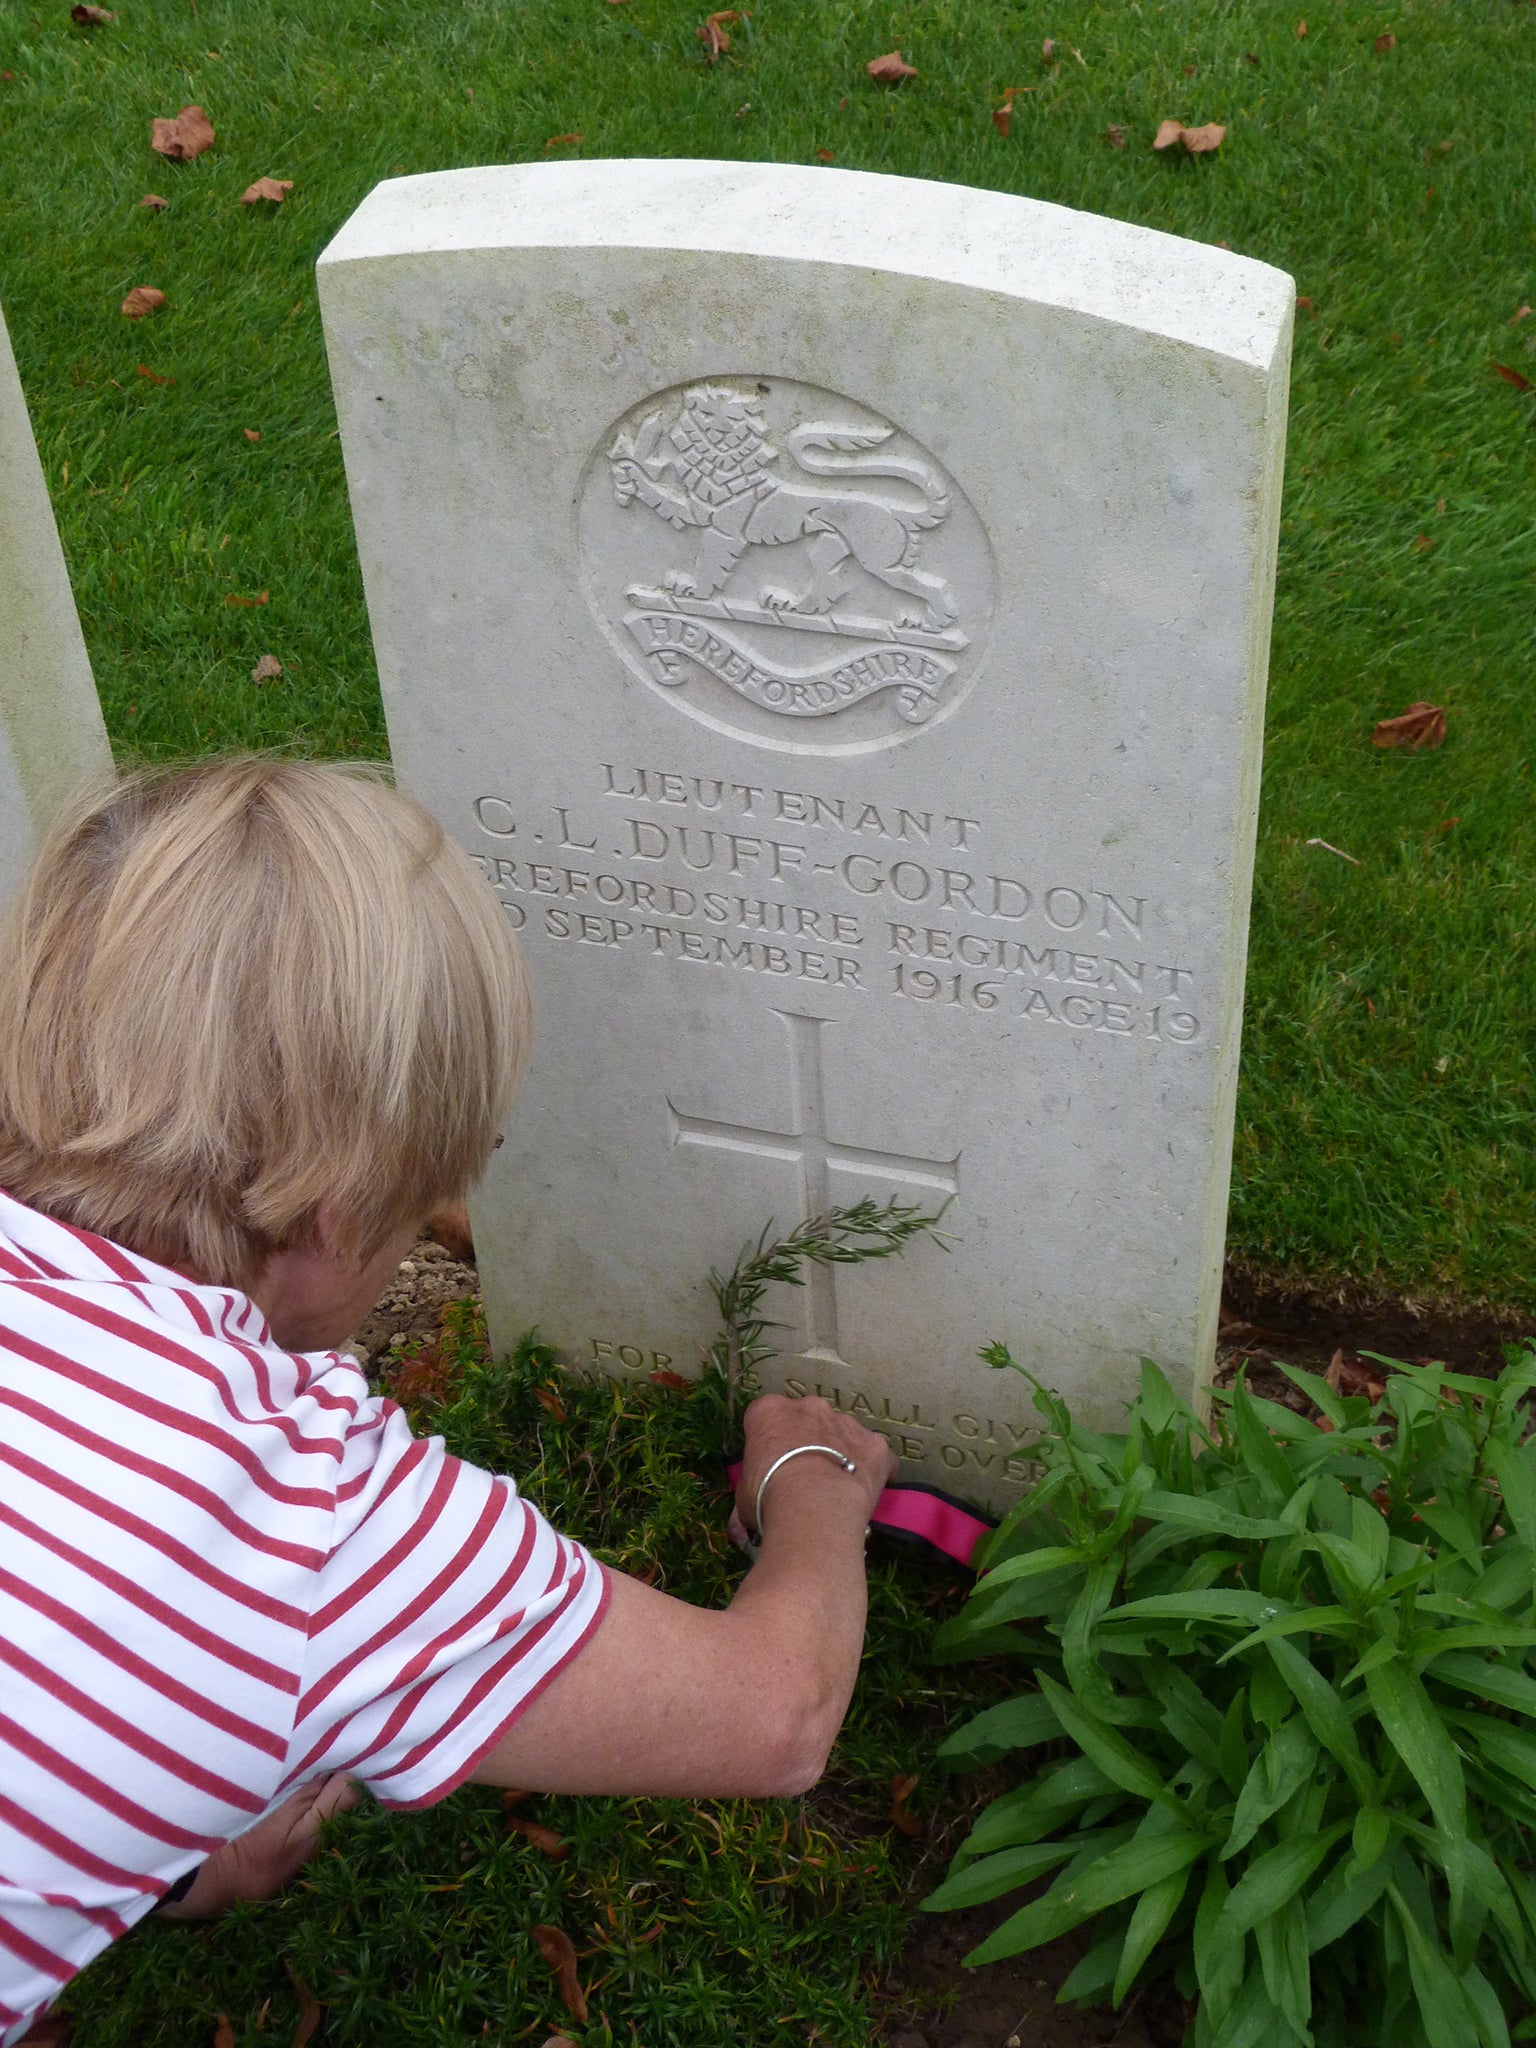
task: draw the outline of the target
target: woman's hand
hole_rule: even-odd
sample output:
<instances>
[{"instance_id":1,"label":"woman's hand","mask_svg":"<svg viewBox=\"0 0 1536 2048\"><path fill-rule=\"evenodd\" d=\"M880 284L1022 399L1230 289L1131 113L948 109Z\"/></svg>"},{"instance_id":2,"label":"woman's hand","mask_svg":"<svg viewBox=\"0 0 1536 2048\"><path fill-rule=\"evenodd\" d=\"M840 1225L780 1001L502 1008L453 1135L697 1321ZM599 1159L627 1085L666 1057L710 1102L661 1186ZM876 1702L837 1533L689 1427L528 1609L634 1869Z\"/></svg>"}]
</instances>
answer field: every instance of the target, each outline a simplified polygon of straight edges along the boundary
<instances>
[{"instance_id":1,"label":"woman's hand","mask_svg":"<svg viewBox=\"0 0 1536 2048\"><path fill-rule=\"evenodd\" d=\"M770 1516L773 1501L810 1484L825 1488L857 1489L863 1505L863 1520L867 1522L882 1492L896 1473L896 1459L885 1439L820 1397L809 1396L797 1399L771 1394L757 1398L744 1413L745 1451L731 1529L734 1538L761 1536L752 1524L758 1489L770 1467L790 1449L823 1443L853 1461L856 1469L850 1474L830 1458L813 1453L791 1460L775 1473L763 1500L764 1519Z\"/></svg>"}]
</instances>

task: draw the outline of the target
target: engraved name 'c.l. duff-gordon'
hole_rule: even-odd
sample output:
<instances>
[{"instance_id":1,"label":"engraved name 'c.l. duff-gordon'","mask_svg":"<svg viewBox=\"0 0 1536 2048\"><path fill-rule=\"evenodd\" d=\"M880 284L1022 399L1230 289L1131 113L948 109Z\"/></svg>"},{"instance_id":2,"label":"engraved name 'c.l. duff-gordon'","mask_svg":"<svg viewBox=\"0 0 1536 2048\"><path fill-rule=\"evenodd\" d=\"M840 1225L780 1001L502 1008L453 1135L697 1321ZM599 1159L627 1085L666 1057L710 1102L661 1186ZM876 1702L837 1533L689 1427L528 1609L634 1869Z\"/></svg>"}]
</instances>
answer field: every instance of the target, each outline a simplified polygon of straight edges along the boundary
<instances>
[{"instance_id":1,"label":"engraved name 'c.l. duff-gordon'","mask_svg":"<svg viewBox=\"0 0 1536 2048\"><path fill-rule=\"evenodd\" d=\"M701 669L761 709L791 718L824 718L889 689L899 718L915 726L930 718L968 643L948 579L920 565L924 536L941 527L951 513L950 489L934 466L913 458L876 454L896 429L805 420L786 435L787 456L772 444L759 396L727 385L707 382L684 389L671 414L662 406L616 437L607 455L618 504L645 506L678 532L695 536L689 558L666 570L658 586L630 585L624 622L656 682L675 689ZM753 597L732 586L739 565L755 566L755 551L798 544L801 588L763 585ZM733 626L784 629L801 637L792 661L765 653L761 633L746 640ZM844 610L854 566L863 573L860 604L887 599L877 610ZM817 659L816 639L830 643L826 659Z\"/></svg>"}]
</instances>

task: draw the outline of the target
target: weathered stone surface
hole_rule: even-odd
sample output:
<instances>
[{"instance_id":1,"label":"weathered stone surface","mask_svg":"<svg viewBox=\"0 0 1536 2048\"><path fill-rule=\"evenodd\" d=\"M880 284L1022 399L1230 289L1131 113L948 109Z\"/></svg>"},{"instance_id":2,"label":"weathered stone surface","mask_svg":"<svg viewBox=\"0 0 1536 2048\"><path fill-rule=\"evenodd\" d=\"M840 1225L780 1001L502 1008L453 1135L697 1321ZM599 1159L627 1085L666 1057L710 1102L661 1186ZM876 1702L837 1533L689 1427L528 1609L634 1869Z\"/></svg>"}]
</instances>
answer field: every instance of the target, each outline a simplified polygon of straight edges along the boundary
<instances>
[{"instance_id":1,"label":"weathered stone surface","mask_svg":"<svg viewBox=\"0 0 1536 2048\"><path fill-rule=\"evenodd\" d=\"M1228 1180L1293 295L1282 274L1220 250L998 194L849 173L750 164L594 163L458 172L380 186L320 260L321 296L391 738L399 773L479 858L527 946L540 1014L532 1073L475 1218L482 1276L497 1341L535 1322L574 1359L622 1374L696 1367L713 1322L704 1278L764 1225L867 1193L949 1206L950 1250L923 1243L897 1265L821 1272L779 1305L788 1329L770 1384L821 1388L889 1430L910 1474L997 1499L1018 1483L1029 1388L976 1362L990 1338L1108 1422L1148 1353L1194 1390L1211 1360Z\"/></svg>"},{"instance_id":2,"label":"weathered stone surface","mask_svg":"<svg viewBox=\"0 0 1536 2048\"><path fill-rule=\"evenodd\" d=\"M56 804L87 776L111 774L112 760L49 500L8 336L0 317L0 898L3 902Z\"/></svg>"}]
</instances>

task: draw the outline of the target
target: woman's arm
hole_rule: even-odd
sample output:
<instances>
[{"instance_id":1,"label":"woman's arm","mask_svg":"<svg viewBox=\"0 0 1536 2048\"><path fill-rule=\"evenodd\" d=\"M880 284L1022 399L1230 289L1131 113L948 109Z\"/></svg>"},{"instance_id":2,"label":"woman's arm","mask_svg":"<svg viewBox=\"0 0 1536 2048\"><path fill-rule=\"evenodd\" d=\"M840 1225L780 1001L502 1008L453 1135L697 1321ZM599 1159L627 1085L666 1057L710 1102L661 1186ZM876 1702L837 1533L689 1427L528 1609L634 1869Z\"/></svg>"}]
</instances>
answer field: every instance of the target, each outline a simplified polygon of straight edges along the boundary
<instances>
[{"instance_id":1,"label":"woman's arm","mask_svg":"<svg viewBox=\"0 0 1536 2048\"><path fill-rule=\"evenodd\" d=\"M862 1649L866 1605L864 1539L869 1515L895 1467L886 1441L821 1400L766 1396L748 1408L739 1511L749 1517L761 1477L780 1454L798 1444L826 1443L856 1462L852 1475L825 1455L798 1456L775 1472L764 1497L761 1554L725 1611L701 1610L612 1572L609 1609L591 1641L525 1712L472 1774L478 1782L551 1792L696 1796L775 1796L802 1793L819 1777L848 1706Z\"/></svg>"}]
</instances>

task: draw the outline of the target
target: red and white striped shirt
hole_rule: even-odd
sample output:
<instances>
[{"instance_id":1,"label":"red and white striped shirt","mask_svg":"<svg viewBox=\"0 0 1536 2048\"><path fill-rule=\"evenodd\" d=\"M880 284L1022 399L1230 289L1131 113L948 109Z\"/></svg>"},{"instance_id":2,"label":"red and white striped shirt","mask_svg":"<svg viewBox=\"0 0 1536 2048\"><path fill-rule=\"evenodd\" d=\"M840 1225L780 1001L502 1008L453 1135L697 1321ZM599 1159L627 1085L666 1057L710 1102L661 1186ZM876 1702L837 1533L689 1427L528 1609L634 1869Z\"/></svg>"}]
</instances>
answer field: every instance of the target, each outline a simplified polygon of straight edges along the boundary
<instances>
[{"instance_id":1,"label":"red and white striped shirt","mask_svg":"<svg viewBox=\"0 0 1536 2048\"><path fill-rule=\"evenodd\" d=\"M173 1881L307 1780L345 1769L392 1807L426 1806L455 1788L595 1631L608 1597L602 1567L519 1498L514 1483L451 1458L440 1440L415 1438L397 1406L371 1394L355 1363L338 1353L289 1354L273 1346L260 1311L236 1289L197 1285L101 1238L52 1221L0 1194L0 2048L15 2041L70 1976L144 1915Z\"/></svg>"}]
</instances>

